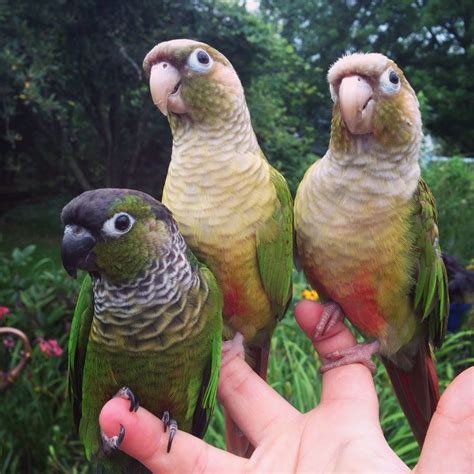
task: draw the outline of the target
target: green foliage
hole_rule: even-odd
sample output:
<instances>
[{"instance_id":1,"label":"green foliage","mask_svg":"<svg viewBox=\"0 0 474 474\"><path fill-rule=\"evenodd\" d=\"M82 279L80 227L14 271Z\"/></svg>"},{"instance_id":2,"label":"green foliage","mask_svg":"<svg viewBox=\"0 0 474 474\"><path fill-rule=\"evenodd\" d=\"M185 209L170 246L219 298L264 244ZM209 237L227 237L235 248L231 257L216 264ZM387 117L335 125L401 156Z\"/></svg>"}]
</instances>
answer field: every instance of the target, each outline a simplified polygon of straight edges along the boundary
<instances>
[{"instance_id":1,"label":"green foliage","mask_svg":"<svg viewBox=\"0 0 474 474\"><path fill-rule=\"evenodd\" d=\"M0 150L7 160L1 176L15 194L20 190L73 190L104 186L125 186L139 188L160 197L171 151L171 139L168 124L153 105L141 69L142 60L150 48L162 40L184 37L202 40L215 46L231 59L249 93L257 124L262 127L257 132L270 159L286 171L299 175L311 159L312 126L299 115L299 108L311 87L299 79L303 64L292 47L267 24L235 2L204 0L189 2L129 2L122 0L111 3L89 0L77 3L46 0L40 4L25 0L0 4L4 42L0 57L0 66L6 73L1 80L0 118L4 132Z\"/></svg>"},{"instance_id":2,"label":"green foliage","mask_svg":"<svg viewBox=\"0 0 474 474\"><path fill-rule=\"evenodd\" d=\"M474 55L474 28L472 20L474 13L474 2L447 3L440 0L401 1L391 2L380 0L354 0L318 1L296 0L289 2L282 0L261 0L260 7L263 17L277 26L282 35L292 44L308 66L306 75L301 78L305 83L315 86L316 92L309 97L300 113L320 131L329 129L330 101L325 77L329 66L346 52L380 52L394 59L404 71L416 91L423 94L427 113L423 117L424 123L433 135L443 140L446 153L471 154L474 137L472 108L464 105L474 101L471 72ZM327 143L316 138L317 145L324 147Z\"/></svg>"},{"instance_id":3,"label":"green foliage","mask_svg":"<svg viewBox=\"0 0 474 474\"><path fill-rule=\"evenodd\" d=\"M58 357L48 357L35 342L38 336L57 339L61 347L66 348L68 327L78 289L78 283L67 278L64 272L56 268L46 259L36 259L34 246L16 249L9 255L0 255L0 304L10 308L11 312L1 324L16 326L27 333L34 345L32 358L18 380L3 393L0 408L0 472L51 473L89 473L89 467L83 455L83 450L72 423L72 411L66 394L67 368L65 353ZM318 405L321 391L320 363L309 341L297 326L291 311L278 326L272 341L268 380L272 387L303 413ZM390 446L412 467L419 456L418 448L392 390L388 377L382 365L378 364L375 380L380 403L380 416L383 429ZM442 390L461 371L474 363L474 348L471 342L474 331L465 331L454 334L449 334L443 346L437 353L437 367ZM223 411L219 408L213 417L205 439L213 445L225 448ZM299 300L306 285L303 276L295 271L293 305ZM0 347L0 362L12 354L5 353L2 343Z\"/></svg>"},{"instance_id":4,"label":"green foliage","mask_svg":"<svg viewBox=\"0 0 474 474\"><path fill-rule=\"evenodd\" d=\"M63 271L58 269L46 258L38 258L35 254L35 247L31 245L21 249L15 248L10 255L0 254L0 299L2 306L6 306L11 310L4 318L1 326L13 326L25 332L33 346L31 359L17 380L1 395L0 414L0 472L70 472L84 463L81 449L73 428L71 412L66 393L66 352L58 356L49 356L40 349L39 338L56 340L61 348L66 348L70 315L77 295L77 282L70 280ZM2 365L1 370L5 369L17 348L8 349L2 343L0 347Z\"/></svg>"},{"instance_id":5,"label":"green foliage","mask_svg":"<svg viewBox=\"0 0 474 474\"><path fill-rule=\"evenodd\" d=\"M443 250L459 258L467 263L474 256L472 244L472 237L474 233L474 168L459 158L453 158L446 161L438 162L430 162L423 170L423 174L436 200L437 206L441 246Z\"/></svg>"}]
</instances>

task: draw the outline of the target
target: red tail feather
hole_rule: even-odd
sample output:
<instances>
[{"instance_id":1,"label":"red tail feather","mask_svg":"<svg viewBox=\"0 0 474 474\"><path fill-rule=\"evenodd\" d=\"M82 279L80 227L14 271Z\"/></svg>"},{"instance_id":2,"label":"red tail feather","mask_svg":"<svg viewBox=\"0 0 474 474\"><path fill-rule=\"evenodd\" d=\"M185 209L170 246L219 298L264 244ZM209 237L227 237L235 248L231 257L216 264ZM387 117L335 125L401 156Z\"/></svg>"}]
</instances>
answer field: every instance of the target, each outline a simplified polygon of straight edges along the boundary
<instances>
[{"instance_id":1,"label":"red tail feather","mask_svg":"<svg viewBox=\"0 0 474 474\"><path fill-rule=\"evenodd\" d=\"M382 359L392 383L397 397L410 425L416 439L421 447L424 441L429 424L434 413L439 399L438 384L438 379L435 366L432 358L430 349L427 343L422 341L415 356L413 368L408 372L398 367L392 362L384 357Z\"/></svg>"}]
</instances>

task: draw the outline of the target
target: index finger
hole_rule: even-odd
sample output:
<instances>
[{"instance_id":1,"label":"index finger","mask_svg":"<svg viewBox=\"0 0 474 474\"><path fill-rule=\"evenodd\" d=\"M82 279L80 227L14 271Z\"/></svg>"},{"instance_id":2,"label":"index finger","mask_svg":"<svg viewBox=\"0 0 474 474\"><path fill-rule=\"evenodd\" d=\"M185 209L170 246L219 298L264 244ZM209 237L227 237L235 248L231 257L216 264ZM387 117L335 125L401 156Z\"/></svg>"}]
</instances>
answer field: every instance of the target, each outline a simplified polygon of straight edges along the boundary
<instances>
[{"instance_id":1,"label":"index finger","mask_svg":"<svg viewBox=\"0 0 474 474\"><path fill-rule=\"evenodd\" d=\"M200 472L242 472L247 460L231 454L210 445L188 433L178 430L174 439L171 450L167 454L168 432L165 433L163 423L151 413L145 409L140 407L137 412L129 412L130 401L119 398L115 398L108 401L103 407L99 417L100 428L109 437L119 434L120 424L125 428L125 435L119 449L140 462L151 471L155 473Z\"/></svg>"}]
</instances>

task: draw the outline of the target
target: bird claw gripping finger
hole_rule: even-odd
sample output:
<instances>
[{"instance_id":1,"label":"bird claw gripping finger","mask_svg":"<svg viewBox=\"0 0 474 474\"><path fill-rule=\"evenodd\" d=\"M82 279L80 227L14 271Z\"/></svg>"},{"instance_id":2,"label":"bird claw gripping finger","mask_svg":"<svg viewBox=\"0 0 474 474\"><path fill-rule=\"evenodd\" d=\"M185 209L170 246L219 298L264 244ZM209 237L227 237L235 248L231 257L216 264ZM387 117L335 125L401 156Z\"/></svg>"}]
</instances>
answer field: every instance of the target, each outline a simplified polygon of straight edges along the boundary
<instances>
[{"instance_id":1,"label":"bird claw gripping finger","mask_svg":"<svg viewBox=\"0 0 474 474\"><path fill-rule=\"evenodd\" d=\"M129 411L132 412L136 412L138 409L140 405L139 404L139 400L137 396L135 396L131 389L125 386L124 385L114 396L114 398L118 397L126 399L130 401L130 406Z\"/></svg>"},{"instance_id":2,"label":"bird claw gripping finger","mask_svg":"<svg viewBox=\"0 0 474 474\"><path fill-rule=\"evenodd\" d=\"M334 302L330 302L323 305L324 309L320 319L317 325L313 335L313 340L315 340L321 336L327 333L338 321L344 320L344 314L341 308L338 304Z\"/></svg>"},{"instance_id":3,"label":"bird claw gripping finger","mask_svg":"<svg viewBox=\"0 0 474 474\"><path fill-rule=\"evenodd\" d=\"M325 360L320 368L320 372L323 373L331 369L354 363L360 363L364 365L373 373L375 373L376 368L375 364L371 361L371 356L378 351L380 345L378 341L366 344L358 344L348 348L335 351L326 355Z\"/></svg>"},{"instance_id":4,"label":"bird claw gripping finger","mask_svg":"<svg viewBox=\"0 0 474 474\"><path fill-rule=\"evenodd\" d=\"M178 426L176 420L172 419L168 411L164 411L162 418L162 421L164 425L164 432L166 432L168 427L169 429L169 435L167 449L167 453L169 453L171 449L172 443L178 429Z\"/></svg>"},{"instance_id":5,"label":"bird claw gripping finger","mask_svg":"<svg viewBox=\"0 0 474 474\"><path fill-rule=\"evenodd\" d=\"M124 425L120 424L119 434L111 437L109 437L101 431L101 435L102 445L104 452L108 455L113 451L119 448L124 438L125 434L125 430Z\"/></svg>"},{"instance_id":6,"label":"bird claw gripping finger","mask_svg":"<svg viewBox=\"0 0 474 474\"><path fill-rule=\"evenodd\" d=\"M223 367L235 357L239 357L244 360L245 358L245 351L243 346L244 336L238 331L234 336L232 340L229 340L222 343L221 358L221 366Z\"/></svg>"}]
</instances>

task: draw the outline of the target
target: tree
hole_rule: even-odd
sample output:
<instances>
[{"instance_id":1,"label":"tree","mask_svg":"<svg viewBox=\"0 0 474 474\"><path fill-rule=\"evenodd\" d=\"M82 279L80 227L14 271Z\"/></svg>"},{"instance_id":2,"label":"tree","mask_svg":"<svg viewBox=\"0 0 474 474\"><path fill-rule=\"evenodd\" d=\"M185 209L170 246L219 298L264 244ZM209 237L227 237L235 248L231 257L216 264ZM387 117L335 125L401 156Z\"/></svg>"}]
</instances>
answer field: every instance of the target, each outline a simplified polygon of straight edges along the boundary
<instances>
[{"instance_id":1,"label":"tree","mask_svg":"<svg viewBox=\"0 0 474 474\"><path fill-rule=\"evenodd\" d=\"M232 61L246 88L258 135L270 158L285 171L298 176L297 171L306 168L300 164L311 161L311 139L300 139L313 136L311 125L298 112L308 88L299 77L303 64L287 41L276 34L274 29L236 3L207 0L184 2L145 0L141 2L85 0L81 2L17 0L3 3L0 10L4 48L0 55L0 65L7 73L0 84L2 95L1 117L3 134L0 150L7 164L2 176L14 189L75 190L104 186L138 187L160 197L171 151L171 138L168 125L153 105L149 95L147 81L142 75L141 64L146 52L158 42L171 38L186 37L202 40L218 48Z\"/></svg>"},{"instance_id":2,"label":"tree","mask_svg":"<svg viewBox=\"0 0 474 474\"><path fill-rule=\"evenodd\" d=\"M282 35L290 41L308 66L305 81L316 86L317 91L302 111L326 138L329 126L330 104L325 75L330 65L346 52L373 51L384 53L396 61L405 72L416 91L425 98L424 123L433 136L443 139L447 153L472 154L473 150L474 130L472 126L474 119L473 108L465 105L474 103L471 68L474 58L473 33L474 3L468 0L447 3L440 0L404 0L393 2L378 0L355 0L317 1L297 0L290 2L279 0L260 0L261 12L264 18L278 26ZM318 141L318 148L326 145Z\"/></svg>"}]
</instances>

